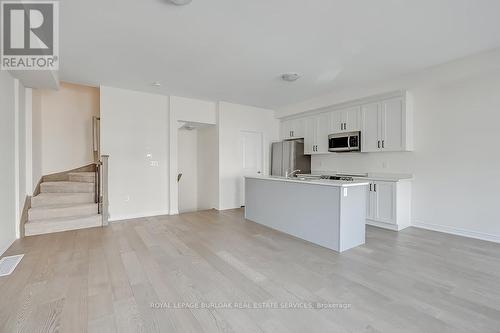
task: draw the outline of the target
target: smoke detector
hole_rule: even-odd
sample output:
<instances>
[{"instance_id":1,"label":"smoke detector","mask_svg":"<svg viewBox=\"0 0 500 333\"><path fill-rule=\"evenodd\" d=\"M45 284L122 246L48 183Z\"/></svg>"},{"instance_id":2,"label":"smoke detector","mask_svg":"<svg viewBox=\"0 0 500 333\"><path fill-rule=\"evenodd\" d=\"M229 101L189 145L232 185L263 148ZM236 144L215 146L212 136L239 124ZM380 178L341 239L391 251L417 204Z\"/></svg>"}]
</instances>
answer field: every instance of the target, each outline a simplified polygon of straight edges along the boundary
<instances>
[{"instance_id":1,"label":"smoke detector","mask_svg":"<svg viewBox=\"0 0 500 333\"><path fill-rule=\"evenodd\" d=\"M176 5L180 6L189 4L192 0L170 0L170 2Z\"/></svg>"},{"instance_id":2,"label":"smoke detector","mask_svg":"<svg viewBox=\"0 0 500 333\"><path fill-rule=\"evenodd\" d=\"M297 73L285 73L281 75L282 80L289 82L291 82L295 81L300 78L300 75Z\"/></svg>"}]
</instances>

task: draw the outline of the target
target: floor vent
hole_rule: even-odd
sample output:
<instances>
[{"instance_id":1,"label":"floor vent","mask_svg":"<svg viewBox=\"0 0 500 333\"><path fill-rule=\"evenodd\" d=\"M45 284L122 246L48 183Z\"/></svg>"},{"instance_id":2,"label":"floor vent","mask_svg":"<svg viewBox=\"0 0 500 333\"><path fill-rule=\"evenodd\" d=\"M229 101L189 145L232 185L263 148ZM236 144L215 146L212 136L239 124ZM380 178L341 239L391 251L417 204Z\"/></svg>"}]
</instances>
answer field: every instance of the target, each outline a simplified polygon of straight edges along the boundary
<instances>
[{"instance_id":1,"label":"floor vent","mask_svg":"<svg viewBox=\"0 0 500 333\"><path fill-rule=\"evenodd\" d=\"M21 255L9 256L5 257L1 259L0 260L0 277L10 275L15 269L21 260L23 258L24 254L19 254Z\"/></svg>"}]
</instances>

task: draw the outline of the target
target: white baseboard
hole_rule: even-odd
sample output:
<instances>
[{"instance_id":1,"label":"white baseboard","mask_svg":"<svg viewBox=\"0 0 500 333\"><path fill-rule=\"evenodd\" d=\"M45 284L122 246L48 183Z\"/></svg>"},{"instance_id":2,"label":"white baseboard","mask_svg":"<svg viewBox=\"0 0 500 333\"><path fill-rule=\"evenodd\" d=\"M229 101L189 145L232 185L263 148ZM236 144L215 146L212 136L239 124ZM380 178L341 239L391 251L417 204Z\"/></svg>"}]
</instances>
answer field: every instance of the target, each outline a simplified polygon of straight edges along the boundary
<instances>
[{"instance_id":1,"label":"white baseboard","mask_svg":"<svg viewBox=\"0 0 500 333\"><path fill-rule=\"evenodd\" d=\"M478 239L498 243L500 243L500 235L491 234L480 232L459 228L447 226L432 224L421 222L422 221L412 220L412 226L415 227L435 231L456 235L466 237Z\"/></svg>"},{"instance_id":2,"label":"white baseboard","mask_svg":"<svg viewBox=\"0 0 500 333\"><path fill-rule=\"evenodd\" d=\"M159 211L157 212L140 213L134 214L121 214L113 215L113 217L110 217L109 222L119 222L127 220L141 218L159 216L165 215L169 215L169 211Z\"/></svg>"},{"instance_id":3,"label":"white baseboard","mask_svg":"<svg viewBox=\"0 0 500 333\"><path fill-rule=\"evenodd\" d=\"M387 223L382 222L369 219L366 219L366 224L369 225L373 226L390 230L395 231L399 231L404 229L408 227L406 224L405 226Z\"/></svg>"},{"instance_id":4,"label":"white baseboard","mask_svg":"<svg viewBox=\"0 0 500 333\"><path fill-rule=\"evenodd\" d=\"M9 241L5 244L1 244L0 247L0 257L3 256L3 255L7 250L14 242L17 239L12 239L14 240Z\"/></svg>"}]
</instances>

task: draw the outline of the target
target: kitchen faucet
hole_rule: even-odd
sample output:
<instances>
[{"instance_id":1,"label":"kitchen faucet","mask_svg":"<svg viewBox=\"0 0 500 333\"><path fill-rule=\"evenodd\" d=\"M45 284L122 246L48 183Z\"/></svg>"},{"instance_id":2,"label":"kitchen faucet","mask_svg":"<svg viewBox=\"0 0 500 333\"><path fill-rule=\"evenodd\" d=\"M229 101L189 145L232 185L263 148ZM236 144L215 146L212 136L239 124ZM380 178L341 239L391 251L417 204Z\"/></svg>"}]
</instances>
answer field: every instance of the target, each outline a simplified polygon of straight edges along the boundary
<instances>
[{"instance_id":1,"label":"kitchen faucet","mask_svg":"<svg viewBox=\"0 0 500 333\"><path fill-rule=\"evenodd\" d=\"M289 178L293 176L294 176L295 173L300 172L302 171L299 169L298 169L290 172L288 172L288 169L285 173L285 178Z\"/></svg>"}]
</instances>

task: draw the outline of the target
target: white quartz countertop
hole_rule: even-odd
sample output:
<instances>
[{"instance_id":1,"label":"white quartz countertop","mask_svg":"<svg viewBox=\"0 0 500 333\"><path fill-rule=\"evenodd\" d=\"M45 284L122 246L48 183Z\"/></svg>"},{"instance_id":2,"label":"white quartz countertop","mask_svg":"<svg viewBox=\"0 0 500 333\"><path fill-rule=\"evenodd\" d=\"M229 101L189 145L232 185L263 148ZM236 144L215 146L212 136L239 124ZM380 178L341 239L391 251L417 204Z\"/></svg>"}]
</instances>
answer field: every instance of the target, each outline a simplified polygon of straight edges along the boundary
<instances>
[{"instance_id":1,"label":"white quartz countertop","mask_svg":"<svg viewBox=\"0 0 500 333\"><path fill-rule=\"evenodd\" d=\"M264 180L285 182L289 182L305 184L312 185L333 186L340 187L365 186L369 185L369 182L362 179L356 179L353 181L329 180L323 179L309 179L301 180L301 178L289 178L273 176L246 176L245 178L257 179Z\"/></svg>"},{"instance_id":2,"label":"white quartz countertop","mask_svg":"<svg viewBox=\"0 0 500 333\"><path fill-rule=\"evenodd\" d=\"M408 181L413 180L413 174L405 174L383 173L374 173L370 172L364 173L344 171L312 171L311 176L329 175L333 176L338 175L352 175L355 180L362 180L373 181L371 180L380 181L392 181L396 182L401 181Z\"/></svg>"}]
</instances>

